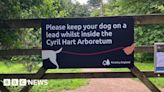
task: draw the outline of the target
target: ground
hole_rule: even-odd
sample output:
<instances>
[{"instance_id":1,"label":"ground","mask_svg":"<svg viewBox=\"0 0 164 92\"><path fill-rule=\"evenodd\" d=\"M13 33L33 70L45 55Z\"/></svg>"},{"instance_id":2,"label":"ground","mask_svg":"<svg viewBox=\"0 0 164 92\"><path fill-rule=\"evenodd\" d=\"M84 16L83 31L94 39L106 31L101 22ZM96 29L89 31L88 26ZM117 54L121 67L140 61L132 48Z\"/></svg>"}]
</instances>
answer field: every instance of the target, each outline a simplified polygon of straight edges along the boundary
<instances>
[{"instance_id":1,"label":"ground","mask_svg":"<svg viewBox=\"0 0 164 92\"><path fill-rule=\"evenodd\" d=\"M90 79L90 81L88 85L80 87L80 88L74 90L64 91L67 92L151 92L146 86L139 81L134 80L129 78L108 78L110 79L104 78L100 78L102 79ZM87 72L103 72L108 71L110 70L102 69L85 69L82 71ZM160 89L163 90L160 92L164 92L164 89Z\"/></svg>"}]
</instances>

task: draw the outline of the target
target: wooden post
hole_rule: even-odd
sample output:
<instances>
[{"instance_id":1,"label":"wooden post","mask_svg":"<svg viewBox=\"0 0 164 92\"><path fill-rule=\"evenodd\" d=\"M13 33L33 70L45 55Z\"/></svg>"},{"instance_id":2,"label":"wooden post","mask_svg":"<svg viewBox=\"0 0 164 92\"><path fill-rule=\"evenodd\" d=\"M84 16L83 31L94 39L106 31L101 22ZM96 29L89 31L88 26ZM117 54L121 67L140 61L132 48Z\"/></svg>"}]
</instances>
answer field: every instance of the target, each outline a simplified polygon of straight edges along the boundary
<instances>
[{"instance_id":1,"label":"wooden post","mask_svg":"<svg viewBox=\"0 0 164 92\"><path fill-rule=\"evenodd\" d=\"M4 83L0 82L0 92L10 92L10 90L9 90L4 86L3 85L3 84Z\"/></svg>"},{"instance_id":2,"label":"wooden post","mask_svg":"<svg viewBox=\"0 0 164 92\"><path fill-rule=\"evenodd\" d=\"M133 74L143 82L152 92L162 92L148 79L144 73L142 73L134 64L134 67L128 69L130 69L132 73Z\"/></svg>"},{"instance_id":3,"label":"wooden post","mask_svg":"<svg viewBox=\"0 0 164 92\"><path fill-rule=\"evenodd\" d=\"M43 77L45 73L45 72L48 70L42 67L38 70L38 71L35 76L35 78L39 78L38 79ZM28 85L24 87L23 87L21 91L19 92L29 92L30 90L33 86L34 85Z\"/></svg>"}]
</instances>

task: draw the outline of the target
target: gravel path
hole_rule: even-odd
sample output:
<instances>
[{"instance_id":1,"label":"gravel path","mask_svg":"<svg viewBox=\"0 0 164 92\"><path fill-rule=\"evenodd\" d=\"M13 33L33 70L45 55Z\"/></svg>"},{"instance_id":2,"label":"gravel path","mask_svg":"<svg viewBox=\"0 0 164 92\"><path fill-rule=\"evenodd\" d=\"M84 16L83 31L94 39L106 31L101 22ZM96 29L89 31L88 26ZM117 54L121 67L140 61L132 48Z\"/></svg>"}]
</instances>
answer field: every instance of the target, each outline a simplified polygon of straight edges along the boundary
<instances>
[{"instance_id":1,"label":"gravel path","mask_svg":"<svg viewBox=\"0 0 164 92\"><path fill-rule=\"evenodd\" d=\"M138 81L133 80L129 78L108 78L110 79L105 78L101 78L99 79L90 79L89 84L85 86L83 86L77 89L73 90L65 91L66 92L151 92L145 85ZM108 70L105 69L84 69L84 72L104 72ZM162 92L164 92L164 89L162 89Z\"/></svg>"}]
</instances>

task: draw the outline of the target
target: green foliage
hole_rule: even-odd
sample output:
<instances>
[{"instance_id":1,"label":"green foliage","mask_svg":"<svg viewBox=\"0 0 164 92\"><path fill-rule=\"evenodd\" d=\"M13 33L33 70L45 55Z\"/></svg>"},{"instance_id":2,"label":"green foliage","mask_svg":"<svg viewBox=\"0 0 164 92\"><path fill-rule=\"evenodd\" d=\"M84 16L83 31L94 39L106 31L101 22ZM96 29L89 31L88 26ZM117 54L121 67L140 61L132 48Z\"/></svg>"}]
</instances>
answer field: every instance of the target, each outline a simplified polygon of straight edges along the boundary
<instances>
[{"instance_id":1,"label":"green foliage","mask_svg":"<svg viewBox=\"0 0 164 92\"><path fill-rule=\"evenodd\" d=\"M91 12L90 16L95 17L96 16L100 16L101 14L100 10L101 11L100 9L93 9L93 12Z\"/></svg>"},{"instance_id":2,"label":"green foliage","mask_svg":"<svg viewBox=\"0 0 164 92\"><path fill-rule=\"evenodd\" d=\"M20 33L23 35L19 35L19 39L18 37L17 42L14 47L15 48L25 48L25 49L37 47L37 48L41 47L41 31L42 30L38 29L33 28L35 29L30 28L32 29L25 29L21 30L24 32Z\"/></svg>"},{"instance_id":3,"label":"green foliage","mask_svg":"<svg viewBox=\"0 0 164 92\"><path fill-rule=\"evenodd\" d=\"M30 11L31 7L37 6L38 5L42 3L41 1L43 0L1 0L0 5L0 18L3 19L17 19L24 18L23 16L22 18L22 13L24 13L24 11ZM1 29L0 36L0 49L9 49L15 47L16 43L17 45L17 40L22 33L23 33L22 31L17 29L18 30L8 29Z\"/></svg>"},{"instance_id":4,"label":"green foliage","mask_svg":"<svg viewBox=\"0 0 164 92\"><path fill-rule=\"evenodd\" d=\"M74 4L73 3L73 8L71 12L70 12L68 16L71 17L80 17L89 16L90 15L90 11L88 10L88 6L86 5L81 5L78 3Z\"/></svg>"},{"instance_id":5,"label":"green foliage","mask_svg":"<svg viewBox=\"0 0 164 92\"><path fill-rule=\"evenodd\" d=\"M105 16L126 15L130 15L147 14L162 14L164 13L164 9L163 0L109 0L107 4L105 4L104 8L104 14ZM135 42L137 46L144 45L152 45L156 42L164 42L164 26L162 25L145 25L143 26L136 26L135 29ZM151 58L147 55L149 54L139 54L141 55L136 55L136 59L140 61L142 61L146 59L150 59ZM153 59L152 57L151 60Z\"/></svg>"},{"instance_id":6,"label":"green foliage","mask_svg":"<svg viewBox=\"0 0 164 92\"><path fill-rule=\"evenodd\" d=\"M81 5L78 3L72 3L71 0L27 0L2 0L0 3L1 10L0 11L0 18L3 19L16 19L14 18L20 19L39 18L47 18L66 17L71 17L88 16L89 14L89 12L86 6ZM15 48L20 49L25 48L23 49L34 48L41 48L41 29L32 28L30 29L25 29L21 28L23 29L15 29L17 30L9 29L1 30L0 35L0 49L8 49ZM12 63L16 63L18 62L23 64L21 65L24 65L27 71L30 72L34 69L32 68L36 68L39 63L41 62L40 57L41 56L13 56L15 57L11 57L11 62L7 62L6 65L10 65Z\"/></svg>"},{"instance_id":7,"label":"green foliage","mask_svg":"<svg viewBox=\"0 0 164 92\"><path fill-rule=\"evenodd\" d=\"M52 18L59 17L63 17L67 16L67 11L63 10L65 9L60 9L62 8L60 3L59 0L43 0L43 4L37 7L34 7L30 10L32 11L32 15L36 17L37 16L40 18ZM35 14L37 15L34 15Z\"/></svg>"},{"instance_id":8,"label":"green foliage","mask_svg":"<svg viewBox=\"0 0 164 92\"><path fill-rule=\"evenodd\" d=\"M48 85L36 86L33 87L30 92L41 92L46 91L44 92L51 91L60 92L64 90L72 90L76 88L80 88L79 87L87 84L87 81L83 79L71 79L73 80L69 79L65 79L67 80L50 80L48 81Z\"/></svg>"},{"instance_id":9,"label":"green foliage","mask_svg":"<svg viewBox=\"0 0 164 92\"><path fill-rule=\"evenodd\" d=\"M66 79L64 80L48 80L48 85L41 85L33 86L31 90L29 91L32 92L59 92L67 90L71 90L81 87L79 86L83 86L87 84L89 82L85 79ZM23 87L18 86L20 87L11 86L13 87L8 87L9 90L11 90L11 92L19 92Z\"/></svg>"},{"instance_id":10,"label":"green foliage","mask_svg":"<svg viewBox=\"0 0 164 92\"><path fill-rule=\"evenodd\" d=\"M2 13L0 14L1 18L6 19L17 18L21 19L22 17L23 19L30 18L48 18L63 17L67 16L68 13L66 12L64 8L62 8L60 3L59 0L12 0L2 0L2 2L0 2L0 5L3 5L3 9L1 10L0 11L4 13ZM24 29L8 30L10 29L5 30L1 30L0 35L0 45L1 49L7 49L16 48L20 49L25 48L23 49L34 48L41 48L41 29L32 28L30 29ZM37 67L41 60L34 60L34 58L40 59L39 58L39 56L23 56L17 57L17 56L11 58L12 62L19 62L23 64L28 72L31 72L33 68Z\"/></svg>"},{"instance_id":11,"label":"green foliage","mask_svg":"<svg viewBox=\"0 0 164 92\"><path fill-rule=\"evenodd\" d=\"M59 0L1 0L0 5L1 9L0 10L0 18L3 19L9 19L32 18L50 18L61 17L65 17L67 14L67 10L66 12L63 8L62 10L61 7ZM25 46L25 48L33 47L35 47L32 44L33 43L37 41L40 41L41 37L40 35L38 39L37 39L34 37L31 36L37 36L35 35L40 34L39 31L29 29L21 29L14 30L9 29L3 30L1 28L0 37L0 45L1 49L19 48L21 48ZM31 35L30 36L30 37L27 36ZM31 42L31 43L29 42L30 40ZM37 43L40 44L42 43ZM35 44L36 45L35 48L37 45ZM34 33L35 32L37 33ZM23 41L20 41L21 40Z\"/></svg>"},{"instance_id":12,"label":"green foliage","mask_svg":"<svg viewBox=\"0 0 164 92\"><path fill-rule=\"evenodd\" d=\"M148 71L152 70L153 72L154 68L154 63L151 62L150 64L150 60L149 63L138 63L138 61L135 65L142 71ZM163 81L164 83L164 78L149 78L150 80L151 81L156 85L159 87L163 88L164 86Z\"/></svg>"},{"instance_id":13,"label":"green foliage","mask_svg":"<svg viewBox=\"0 0 164 92\"><path fill-rule=\"evenodd\" d=\"M1 61L0 64L0 73L22 73L26 72L25 69L22 64L12 62L13 61L7 60L0 60ZM13 63L10 63L6 65L5 62L11 62Z\"/></svg>"},{"instance_id":14,"label":"green foliage","mask_svg":"<svg viewBox=\"0 0 164 92\"><path fill-rule=\"evenodd\" d=\"M102 0L88 0L88 2L87 2L90 6L95 7L100 7L100 6L102 2Z\"/></svg>"},{"instance_id":15,"label":"green foliage","mask_svg":"<svg viewBox=\"0 0 164 92\"><path fill-rule=\"evenodd\" d=\"M135 61L140 62L142 63L146 61L146 62L151 61L151 62L154 61L154 55L151 53L137 53L134 55Z\"/></svg>"},{"instance_id":16,"label":"green foliage","mask_svg":"<svg viewBox=\"0 0 164 92\"><path fill-rule=\"evenodd\" d=\"M142 63L137 61L136 63L135 61L135 65L142 71L153 71L154 69L154 63L151 61L147 61ZM159 87L163 88L164 87L164 83L162 82L164 82L164 78L149 78L153 83ZM118 72L122 71L126 72L124 71L131 71L127 68L112 68L112 71ZM135 79L133 79L137 81L139 80Z\"/></svg>"},{"instance_id":17,"label":"green foliage","mask_svg":"<svg viewBox=\"0 0 164 92\"><path fill-rule=\"evenodd\" d=\"M164 12L162 11L163 5L163 0L155 0L157 1L151 0L109 0L107 8L109 8L108 11L105 12L109 12L110 15L127 15L142 14L149 14L160 13Z\"/></svg>"},{"instance_id":18,"label":"green foliage","mask_svg":"<svg viewBox=\"0 0 164 92\"><path fill-rule=\"evenodd\" d=\"M85 79L72 79L74 80L69 79L69 80L67 79L65 80L50 80L48 81L48 85L34 86L31 91L32 92L43 92L52 91L52 90L56 92L62 92L60 91L71 89L69 90L77 88L83 85L85 85L89 82ZM11 62L13 61L7 60L0 60L0 73L27 73L26 68L25 66L16 62L12 62L14 63L13 64L9 63L11 64L6 66L7 65L3 62ZM59 72L79 72L82 70L78 69L58 69L60 70L56 69L50 69L46 72L50 73ZM19 92L22 87L18 86L20 87L16 87L12 86L13 87L8 87L11 91L12 92ZM33 68L32 71L33 73L38 71L39 67L35 67L37 68ZM39 60L36 58L34 58L34 60Z\"/></svg>"},{"instance_id":19,"label":"green foliage","mask_svg":"<svg viewBox=\"0 0 164 92\"><path fill-rule=\"evenodd\" d=\"M1 30L0 35L0 49L8 49L14 47L14 44L16 44L16 41L19 36L19 35L21 32L17 30L9 29L7 30L1 29L0 32Z\"/></svg>"},{"instance_id":20,"label":"green foliage","mask_svg":"<svg viewBox=\"0 0 164 92\"><path fill-rule=\"evenodd\" d=\"M108 0L108 3L105 3L102 8L103 8L103 12L104 16L108 16L125 15L130 15L147 14L155 14L157 13L162 14L164 13L164 9L163 0L155 0L157 1L151 0ZM145 25L143 26L135 26L135 35L134 33L135 42L137 46L146 45L152 45L156 42L164 42L164 25ZM136 60L141 62L146 61L148 60L153 61L153 55L141 53L137 54L136 53L135 58ZM100 14L100 9L93 9L91 13L91 16L99 16Z\"/></svg>"},{"instance_id":21,"label":"green foliage","mask_svg":"<svg viewBox=\"0 0 164 92\"><path fill-rule=\"evenodd\" d=\"M152 26L154 25L147 25L149 26L136 27L135 32L135 40L137 41L135 41L137 45L152 45L156 42L163 42L164 40L164 35L163 37L164 33L164 26L162 25L158 25Z\"/></svg>"},{"instance_id":22,"label":"green foliage","mask_svg":"<svg viewBox=\"0 0 164 92\"><path fill-rule=\"evenodd\" d=\"M30 0L1 0L0 5L0 18L3 19L19 19L24 18L22 19L35 18L47 18L66 17L72 17L89 16L89 10L87 9L87 5L80 5L77 1L76 3L72 3L71 0ZM2 30L1 28L0 37L0 49L22 48L28 48L37 47L41 47L41 42L40 29L20 29L12 30L8 29Z\"/></svg>"},{"instance_id":23,"label":"green foliage","mask_svg":"<svg viewBox=\"0 0 164 92\"><path fill-rule=\"evenodd\" d=\"M60 0L61 8L61 9L65 9L63 10L67 11L67 16L65 17L80 17L89 16L90 15L90 11L88 9L88 5L81 5L81 4L77 2L73 3L72 2L71 0Z\"/></svg>"},{"instance_id":24,"label":"green foliage","mask_svg":"<svg viewBox=\"0 0 164 92\"><path fill-rule=\"evenodd\" d=\"M36 56L32 55L33 56L13 56L11 59L12 62L17 63L21 63L25 68L27 72L32 72L34 70L39 68L40 66L39 65L41 62L41 57L40 56Z\"/></svg>"}]
</instances>

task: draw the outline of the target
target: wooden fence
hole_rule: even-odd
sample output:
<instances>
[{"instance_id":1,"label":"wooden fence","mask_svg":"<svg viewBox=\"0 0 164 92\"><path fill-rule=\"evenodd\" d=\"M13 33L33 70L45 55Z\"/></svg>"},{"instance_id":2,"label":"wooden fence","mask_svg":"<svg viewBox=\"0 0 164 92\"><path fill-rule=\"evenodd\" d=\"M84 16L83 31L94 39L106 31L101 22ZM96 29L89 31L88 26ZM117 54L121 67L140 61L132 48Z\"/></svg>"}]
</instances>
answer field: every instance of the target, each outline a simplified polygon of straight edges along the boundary
<instances>
[{"instance_id":1,"label":"wooden fence","mask_svg":"<svg viewBox=\"0 0 164 92\"><path fill-rule=\"evenodd\" d=\"M132 71L130 72L87 72L69 73L45 73L47 70L42 67L39 69L37 73L30 73L4 74L0 74L0 80L6 79L8 78L13 79L11 78L23 79L21 78L30 79L66 79L85 78L133 78L137 77L138 78L153 92L160 92L160 90L150 81L149 81L148 77L155 77L159 78L160 77L164 77L164 74L156 74L152 71L146 71L142 72L135 66L131 68L128 68ZM4 20L0 19L0 28L3 29L10 29L29 28L40 28L41 26L41 22L47 19L16 19ZM164 15L135 15L137 16L133 16L135 20L135 25L138 26L147 25L152 24L150 25L159 24L164 24ZM30 55L41 55L41 49L12 49L8 50L0 50L0 57L3 56L11 56ZM153 53L154 51L154 50L153 46L139 46L141 47L136 47L135 52L148 53ZM2 84L4 83L0 82L0 90L3 92L11 92ZM23 92L27 92L33 87L31 86L26 86L20 91ZM164 51L163 48L162 51Z\"/></svg>"}]
</instances>

